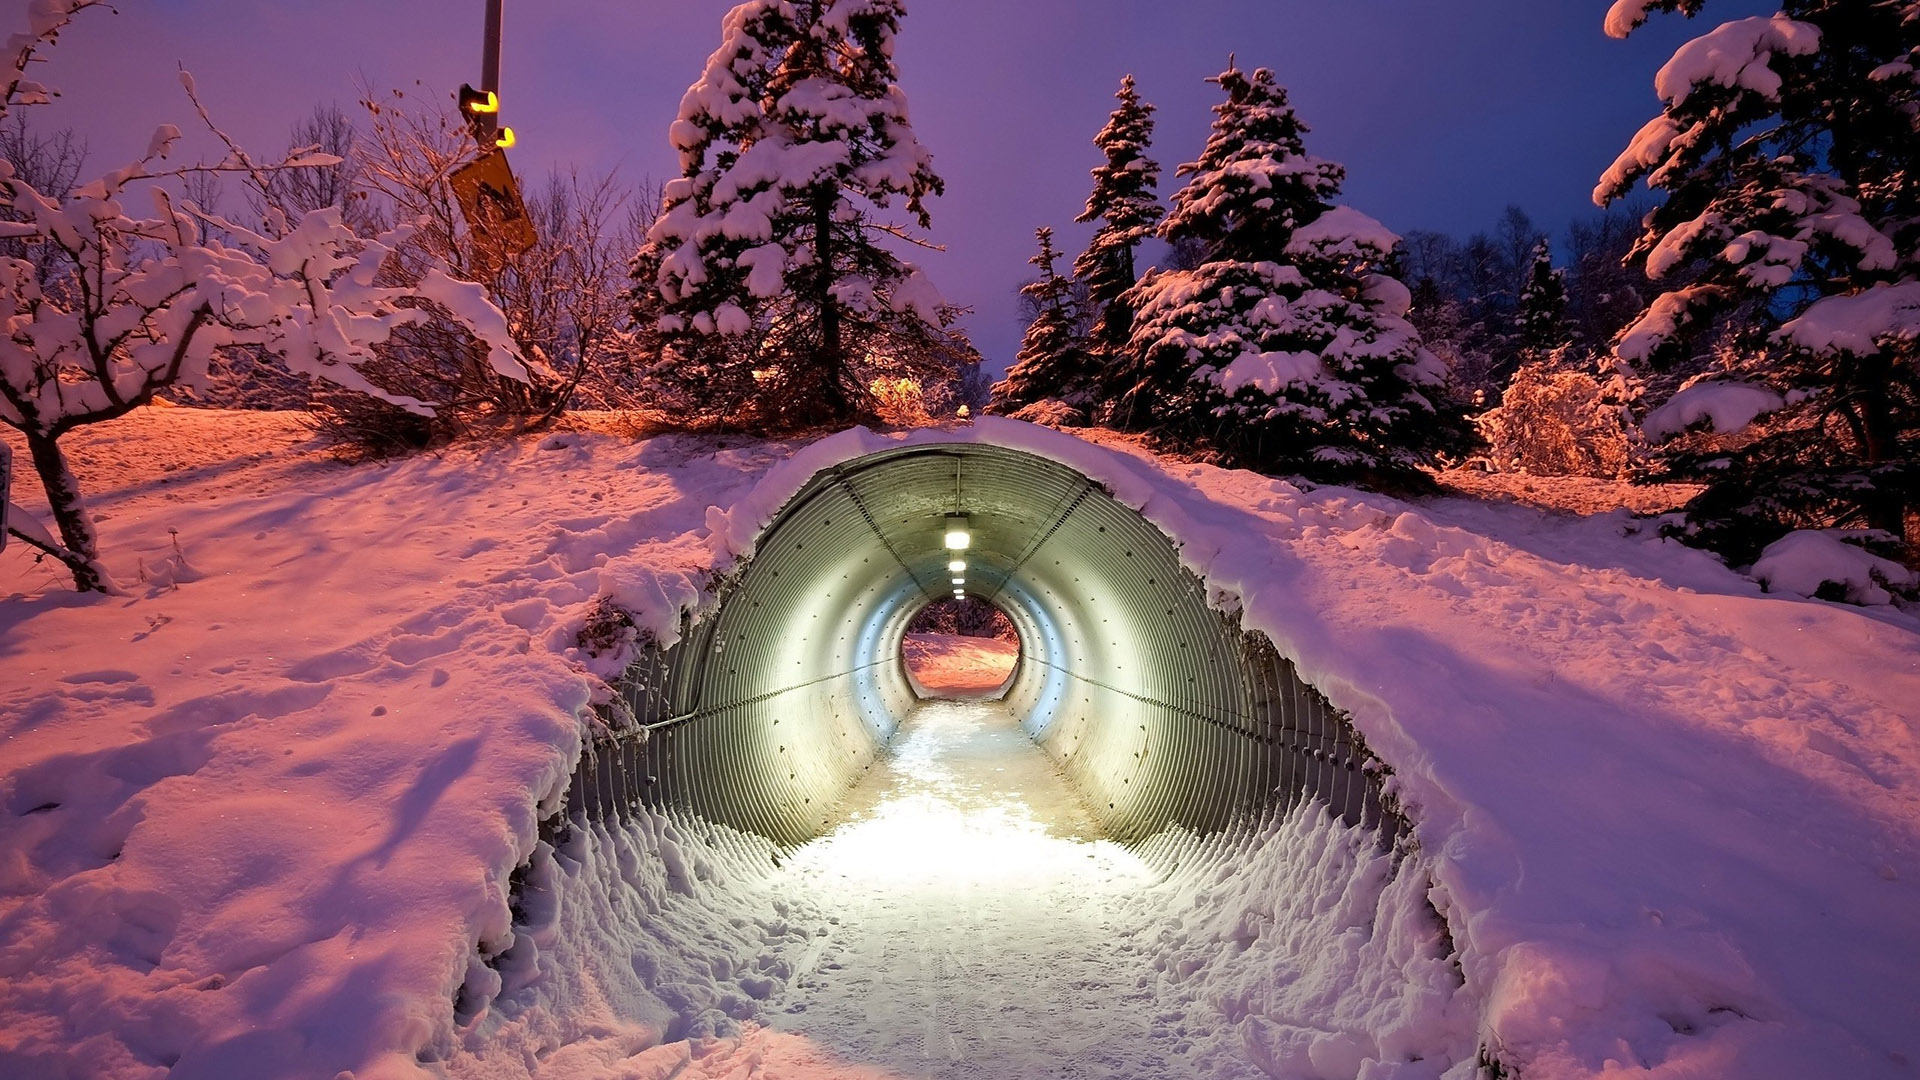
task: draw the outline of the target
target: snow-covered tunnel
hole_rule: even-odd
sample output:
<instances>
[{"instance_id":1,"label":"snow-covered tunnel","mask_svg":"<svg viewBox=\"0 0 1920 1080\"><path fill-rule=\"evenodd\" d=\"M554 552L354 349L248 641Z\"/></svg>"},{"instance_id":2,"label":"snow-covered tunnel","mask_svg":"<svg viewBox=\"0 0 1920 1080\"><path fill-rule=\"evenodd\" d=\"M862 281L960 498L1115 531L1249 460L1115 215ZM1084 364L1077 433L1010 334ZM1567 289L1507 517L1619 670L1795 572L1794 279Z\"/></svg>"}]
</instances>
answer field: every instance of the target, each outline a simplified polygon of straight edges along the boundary
<instances>
[{"instance_id":1,"label":"snow-covered tunnel","mask_svg":"<svg viewBox=\"0 0 1920 1080\"><path fill-rule=\"evenodd\" d=\"M609 712L609 736L589 745L570 789L568 817L603 818L637 804L671 806L785 842L802 842L833 827L837 802L880 752L918 696L901 658L905 627L919 608L960 588L999 607L1014 621L1023 648L1004 700L1116 839L1139 839L1172 824L1211 831L1243 815L1304 797L1319 798L1351 823L1391 824L1380 800L1379 770L1345 718L1296 676L1291 662L1209 602L1208 585L1185 568L1170 538L1077 470L1029 452L975 442L909 445L822 467L808 478L753 541L750 555L670 645L643 647ZM947 534L958 525L968 536L957 550Z\"/></svg>"}]
</instances>

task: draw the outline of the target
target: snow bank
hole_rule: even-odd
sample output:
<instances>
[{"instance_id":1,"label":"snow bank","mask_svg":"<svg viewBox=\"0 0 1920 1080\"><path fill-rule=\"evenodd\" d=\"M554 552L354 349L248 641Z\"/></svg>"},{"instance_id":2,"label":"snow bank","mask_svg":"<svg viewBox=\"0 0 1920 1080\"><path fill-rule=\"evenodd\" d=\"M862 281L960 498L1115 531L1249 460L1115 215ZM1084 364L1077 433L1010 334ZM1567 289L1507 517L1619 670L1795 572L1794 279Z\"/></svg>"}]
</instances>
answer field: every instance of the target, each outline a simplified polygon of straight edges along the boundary
<instances>
[{"instance_id":1,"label":"snow bank","mask_svg":"<svg viewBox=\"0 0 1920 1080\"><path fill-rule=\"evenodd\" d=\"M626 1047L700 1032L755 1008L734 962L783 957L795 941L763 905L693 941L699 893L645 945L649 896L515 929L506 902L510 872L536 854L537 801L555 798L575 756L598 662L569 650L588 609L609 597L664 634L818 469L902 443L979 440L1047 455L1098 479L1178 541L1183 559L1343 709L1389 766L1487 1045L1530 1076L1912 1077L1920 948L1920 637L1909 617L1773 596L1697 552L1621 530L1621 523L1453 500L1424 505L1177 462L1004 420L893 437L856 429L802 447L574 434L463 447L394 464L347 468L317 458L290 433L265 457L228 432L234 417L152 409L76 440L115 568L162 565L176 541L199 581L152 584L134 599L75 598L19 550L0 553L0 678L0 1075L416 1077L518 1045L519 1075L539 1071L542 1054L597 1039L512 1010L531 993L626 1025L602 1034ZM1164 949L1200 962L1178 975L1271 1056L1328 1070L1392 1036L1376 1012L1307 1036L1260 1028L1227 990L1221 939L1198 931ZM572 854L581 889L675 873L667 844L609 837ZM1234 882L1201 902L1212 928L1293 910L1267 886ZM693 1001L666 997L683 975L648 976L630 958L669 954L711 964ZM712 1074L798 1049L742 1033L711 1056ZM1263 929L1257 957L1284 1003L1282 955L1309 945ZM713 889L732 894L759 855L707 859ZM659 1044L683 1075L708 1075L700 1044ZM617 945L605 974L566 983L561 968ZM1307 866L1299 834L1272 849L1273 865ZM1402 1016L1433 1019L1432 1003L1407 998ZM1400 969L1420 987L1432 956Z\"/></svg>"},{"instance_id":2,"label":"snow bank","mask_svg":"<svg viewBox=\"0 0 1920 1080\"><path fill-rule=\"evenodd\" d=\"M1804 597L1813 596L1828 584L1842 586L1849 602L1870 605L1886 605L1893 600L1885 585L1907 587L1920 584L1920 575L1893 561L1879 557L1847 541L1847 534L1842 531L1805 530L1793 532L1768 546L1752 568L1752 575L1771 591L1791 593Z\"/></svg>"},{"instance_id":3,"label":"snow bank","mask_svg":"<svg viewBox=\"0 0 1920 1080\"><path fill-rule=\"evenodd\" d=\"M715 1042L738 1038L767 1002L785 989L798 959L825 924L804 898L779 888L779 853L771 842L696 820L642 810L631 820L575 830L557 851L541 844L529 875L529 908L517 947L498 962L500 977L476 963L463 1003L487 1010L468 1022L446 1068L455 1076L663 1077L715 1056Z\"/></svg>"},{"instance_id":4,"label":"snow bank","mask_svg":"<svg viewBox=\"0 0 1920 1080\"><path fill-rule=\"evenodd\" d=\"M1130 935L1153 969L1154 999L1165 1012L1182 1015L1201 1076L1232 1076L1250 1060L1262 1076L1377 1080L1430 1080L1473 1077L1476 1021L1442 924L1428 902L1426 876L1410 865L1403 873L1367 832L1347 828L1309 803L1286 816L1205 839L1173 830L1147 842L1145 857L1168 870L1164 880L1132 897Z\"/></svg>"}]
</instances>

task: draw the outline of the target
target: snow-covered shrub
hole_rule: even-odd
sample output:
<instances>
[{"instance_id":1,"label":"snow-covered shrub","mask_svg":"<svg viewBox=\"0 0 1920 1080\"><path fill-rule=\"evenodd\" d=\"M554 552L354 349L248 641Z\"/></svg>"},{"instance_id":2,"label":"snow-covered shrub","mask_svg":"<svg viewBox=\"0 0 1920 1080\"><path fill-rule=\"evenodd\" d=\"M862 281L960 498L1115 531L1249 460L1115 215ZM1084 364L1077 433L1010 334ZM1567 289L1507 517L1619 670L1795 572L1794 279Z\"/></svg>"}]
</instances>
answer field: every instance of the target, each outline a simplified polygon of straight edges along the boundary
<instances>
[{"instance_id":1,"label":"snow-covered shrub","mask_svg":"<svg viewBox=\"0 0 1920 1080\"><path fill-rule=\"evenodd\" d=\"M364 89L367 126L351 139L356 193L394 218L419 224L394 263L403 274L441 263L482 286L490 302L503 312L519 353L528 360L527 380L501 379L476 362L459 328L432 320L404 329L367 374L383 387L449 404L436 415L435 426L448 436L501 421L538 424L581 399L599 406L632 404L635 370L651 343L635 330L627 297L627 265L658 205L657 189L645 184L629 190L611 174L551 173L543 184L526 183L523 202L536 240L525 251L506 250L498 239L469 228L447 177L477 154L466 123L446 104L396 92L380 95Z\"/></svg>"},{"instance_id":2,"label":"snow-covered shrub","mask_svg":"<svg viewBox=\"0 0 1920 1080\"><path fill-rule=\"evenodd\" d=\"M932 423L924 391L916 380L905 377L875 379L870 388L874 404L874 415L882 424L899 428L923 427Z\"/></svg>"},{"instance_id":3,"label":"snow-covered shrub","mask_svg":"<svg viewBox=\"0 0 1920 1080\"><path fill-rule=\"evenodd\" d=\"M433 446L438 435L432 418L393 404L380 397L317 387L310 395L306 408L317 432L328 444L335 455L344 460L374 459L403 456Z\"/></svg>"},{"instance_id":4,"label":"snow-covered shrub","mask_svg":"<svg viewBox=\"0 0 1920 1080\"><path fill-rule=\"evenodd\" d=\"M1498 406L1476 417L1491 460L1500 468L1547 476L1569 475L1616 478L1626 470L1630 448L1620 406L1613 401L1606 385L1587 372L1569 369L1551 360L1522 365L1509 383Z\"/></svg>"},{"instance_id":5,"label":"snow-covered shrub","mask_svg":"<svg viewBox=\"0 0 1920 1080\"><path fill-rule=\"evenodd\" d=\"M1005 640L1017 640L1017 631L1008 617L995 606L977 598L967 597L956 599L943 599L932 602L915 614L907 627L908 633L937 633Z\"/></svg>"},{"instance_id":6,"label":"snow-covered shrub","mask_svg":"<svg viewBox=\"0 0 1920 1080\"><path fill-rule=\"evenodd\" d=\"M1053 427L1084 427L1093 422L1086 408L1055 399L1044 399L1023 407L1009 414L1012 419Z\"/></svg>"},{"instance_id":7,"label":"snow-covered shrub","mask_svg":"<svg viewBox=\"0 0 1920 1080\"><path fill-rule=\"evenodd\" d=\"M1896 591L1911 597L1920 586L1920 574L1890 559L1878 556L1862 545L1897 546L1890 535L1863 530L1805 530L1792 532L1768 546L1751 569L1752 576L1770 591L1870 605L1891 604Z\"/></svg>"}]
</instances>

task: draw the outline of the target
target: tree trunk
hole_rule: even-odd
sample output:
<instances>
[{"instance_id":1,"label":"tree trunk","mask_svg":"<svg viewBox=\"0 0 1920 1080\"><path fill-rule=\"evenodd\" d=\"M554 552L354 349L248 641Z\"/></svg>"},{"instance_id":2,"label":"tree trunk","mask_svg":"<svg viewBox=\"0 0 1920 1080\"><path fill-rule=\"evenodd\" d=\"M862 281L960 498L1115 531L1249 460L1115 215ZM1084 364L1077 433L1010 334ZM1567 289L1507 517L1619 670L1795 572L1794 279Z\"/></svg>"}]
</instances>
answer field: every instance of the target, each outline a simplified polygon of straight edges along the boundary
<instances>
[{"instance_id":1,"label":"tree trunk","mask_svg":"<svg viewBox=\"0 0 1920 1080\"><path fill-rule=\"evenodd\" d=\"M1863 370L1858 396L1864 460L1869 469L1887 462L1895 455L1898 439L1889 386L1892 380L1891 363L1883 354ZM1863 495L1864 511L1869 527L1900 537L1904 534L1909 500L1899 488L1875 482Z\"/></svg>"},{"instance_id":2,"label":"tree trunk","mask_svg":"<svg viewBox=\"0 0 1920 1080\"><path fill-rule=\"evenodd\" d=\"M98 544L93 524L85 509L78 483L54 437L27 430L25 434L33 463L46 495L62 544L73 558L63 559L73 576L76 590L83 592L109 592L108 583L98 564Z\"/></svg>"},{"instance_id":3,"label":"tree trunk","mask_svg":"<svg viewBox=\"0 0 1920 1080\"><path fill-rule=\"evenodd\" d=\"M841 423L851 418L852 408L843 383L845 363L841 313L832 292L834 281L831 233L834 192L830 186L815 196L814 249L819 285L818 303L821 334L820 354L817 359L821 383L819 413L830 422Z\"/></svg>"}]
</instances>

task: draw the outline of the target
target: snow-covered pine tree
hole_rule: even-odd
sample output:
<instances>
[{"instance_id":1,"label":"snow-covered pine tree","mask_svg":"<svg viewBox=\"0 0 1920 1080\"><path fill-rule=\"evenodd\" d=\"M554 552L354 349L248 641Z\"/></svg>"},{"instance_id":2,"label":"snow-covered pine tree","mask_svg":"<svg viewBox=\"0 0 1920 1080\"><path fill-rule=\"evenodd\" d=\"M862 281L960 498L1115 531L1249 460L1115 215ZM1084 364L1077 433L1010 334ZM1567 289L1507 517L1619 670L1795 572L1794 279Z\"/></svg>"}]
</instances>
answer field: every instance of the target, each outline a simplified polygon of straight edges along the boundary
<instances>
[{"instance_id":1,"label":"snow-covered pine tree","mask_svg":"<svg viewBox=\"0 0 1920 1080\"><path fill-rule=\"evenodd\" d=\"M1333 206L1344 174L1340 166L1307 155L1302 139L1305 130L1270 71L1231 68L1214 79L1226 94L1201 160L1179 168L1188 179L1161 229L1168 240L1200 242L1208 255L1196 270L1151 272L1126 297L1136 312L1117 420L1127 427L1158 432L1171 443L1213 454L1233 464L1330 480L1421 485L1418 468L1471 440L1463 413L1446 393L1444 365L1423 346L1408 320L1410 292L1385 271L1398 239L1379 223L1351 208Z\"/></svg>"},{"instance_id":2,"label":"snow-covered pine tree","mask_svg":"<svg viewBox=\"0 0 1920 1080\"><path fill-rule=\"evenodd\" d=\"M1075 303L1073 279L1058 275L1055 265L1058 259L1052 228L1043 227L1036 230L1039 252L1028 261L1039 269L1039 276L1020 290L1037 311L1006 379L994 386L988 410L1005 415L1020 415L1036 406L1049 405L1048 419L1075 418L1085 423L1091 392L1094 365L1079 331L1081 321Z\"/></svg>"},{"instance_id":3,"label":"snow-covered pine tree","mask_svg":"<svg viewBox=\"0 0 1920 1080\"><path fill-rule=\"evenodd\" d=\"M718 391L738 398L749 413L729 419L799 423L838 422L870 412L874 376L954 374L899 370L899 357L938 356L944 308L924 274L878 242L882 235L914 242L908 228L881 216L896 198L922 229L930 222L923 200L944 190L912 128L892 57L904 0L748 0L725 16L722 44L685 96L669 137L681 156L683 176L666 186L662 211L634 265L640 292L635 309L659 327L664 348L653 376L693 401Z\"/></svg>"},{"instance_id":4,"label":"snow-covered pine tree","mask_svg":"<svg viewBox=\"0 0 1920 1080\"><path fill-rule=\"evenodd\" d=\"M1216 118L1207 144L1198 161L1180 165L1176 174L1189 180L1172 198L1172 210L1161 226L1161 235L1171 241L1190 239L1206 244L1209 260L1260 261L1283 252L1296 230L1324 214L1338 194L1345 175L1343 166L1306 154L1303 137L1309 129L1300 121L1270 69L1260 69L1251 74L1232 67L1207 81L1219 84L1227 99L1213 108Z\"/></svg>"},{"instance_id":5,"label":"snow-covered pine tree","mask_svg":"<svg viewBox=\"0 0 1920 1080\"><path fill-rule=\"evenodd\" d=\"M1094 188L1077 223L1102 222L1085 250L1073 264L1074 277L1085 282L1094 320L1093 341L1098 350L1123 348L1131 333L1132 312L1122 298L1137 283L1135 252L1140 242L1152 235L1164 212L1156 193L1161 167L1146 154L1152 140L1154 107L1139 97L1132 74L1125 76L1116 97L1120 103L1093 142L1105 154L1105 162L1093 170Z\"/></svg>"},{"instance_id":6,"label":"snow-covered pine tree","mask_svg":"<svg viewBox=\"0 0 1920 1080\"><path fill-rule=\"evenodd\" d=\"M1550 245L1543 239L1534 249L1527 278L1519 299L1518 325L1523 362L1535 363L1543 361L1572 342L1573 335L1568 313L1568 294L1562 273L1553 266Z\"/></svg>"},{"instance_id":7,"label":"snow-covered pine tree","mask_svg":"<svg viewBox=\"0 0 1920 1080\"><path fill-rule=\"evenodd\" d=\"M1691 430L1665 459L1664 478L1703 482L1707 489L1687 507L1692 536L1743 563L1791 528L1864 527L1920 544L1920 94L1920 4L1910 0L1784 0L1779 14L1730 21L1681 47L1655 78L1664 110L1641 130L1595 189L1596 203L1618 200L1641 178L1666 196L1650 214L1632 257L1664 291L1615 342L1619 358L1653 371L1715 353L1722 357L1709 379L1695 380L1645 418L1649 437ZM1607 31L1622 38L1659 10L1696 14L1704 0L1619 0L1608 15Z\"/></svg>"}]
</instances>

